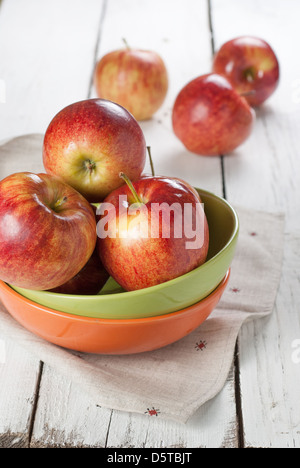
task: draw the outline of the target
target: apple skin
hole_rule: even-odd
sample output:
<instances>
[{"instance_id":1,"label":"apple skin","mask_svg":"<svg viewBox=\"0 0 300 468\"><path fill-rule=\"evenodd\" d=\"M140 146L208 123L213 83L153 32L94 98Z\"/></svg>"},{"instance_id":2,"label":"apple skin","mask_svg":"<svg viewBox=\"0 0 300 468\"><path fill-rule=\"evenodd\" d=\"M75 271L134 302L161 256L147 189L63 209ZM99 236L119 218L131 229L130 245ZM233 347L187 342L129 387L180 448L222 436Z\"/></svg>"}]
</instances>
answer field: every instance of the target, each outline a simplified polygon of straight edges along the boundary
<instances>
[{"instance_id":1,"label":"apple skin","mask_svg":"<svg viewBox=\"0 0 300 468\"><path fill-rule=\"evenodd\" d=\"M165 99L168 89L168 73L164 62L160 56L153 51L125 48L111 52L103 56L96 65L94 75L94 86L98 97L113 101L123 106L139 121L148 120L162 105Z\"/></svg>"},{"instance_id":2,"label":"apple skin","mask_svg":"<svg viewBox=\"0 0 300 468\"><path fill-rule=\"evenodd\" d=\"M172 115L172 123L174 132L188 150L198 155L211 156L224 155L233 151L244 142L251 135L255 118L255 113L244 98L239 95L225 78L217 74L212 73L198 77L187 84L179 93L174 103Z\"/></svg>"},{"instance_id":3,"label":"apple skin","mask_svg":"<svg viewBox=\"0 0 300 468\"><path fill-rule=\"evenodd\" d=\"M203 264L206 260L209 246L209 230L207 220L201 204L200 197L183 181L179 179L158 176L154 177L146 176L132 184L141 200L148 210L139 216L148 220L148 237L136 236L130 224L135 215L128 215L128 239L120 236L101 238L98 230L97 250L104 266L113 278L127 291L143 289L162 283L180 276ZM164 238L162 234L163 230L164 217L156 210L150 209L153 203L161 204L166 203L169 207L174 203L179 203L183 211L184 204L191 204L193 213L191 223L195 223L196 206L202 210L201 223L203 230L203 244L196 249L186 249L187 238L185 229L183 229L183 236L178 238L174 234L174 218L171 217L170 236ZM107 221L116 220L117 230L122 224L124 213L120 213L119 204L119 197L126 195L129 205L135 202L129 187L125 185L112 193L104 200L113 208L106 213ZM159 235L151 237L151 219L153 215L152 221L158 229Z\"/></svg>"},{"instance_id":4,"label":"apple skin","mask_svg":"<svg viewBox=\"0 0 300 468\"><path fill-rule=\"evenodd\" d=\"M128 111L119 105L103 99L88 99L70 105L60 111L50 123L45 134L43 145L43 161L46 172L59 177L73 187L92 203L100 202L112 191L122 185L119 175L120 170L126 171L133 180L138 179L144 169L146 158L146 145L143 133L138 123Z\"/></svg>"},{"instance_id":5,"label":"apple skin","mask_svg":"<svg viewBox=\"0 0 300 468\"><path fill-rule=\"evenodd\" d=\"M23 172L10 175L0 182L0 279L15 286L35 290L48 290L67 282L81 270L90 258L95 248L97 236L95 215L89 203L74 189L56 178L47 174L36 174Z\"/></svg>"},{"instance_id":6,"label":"apple skin","mask_svg":"<svg viewBox=\"0 0 300 468\"><path fill-rule=\"evenodd\" d=\"M226 77L240 94L245 94L245 98L251 106L256 107L261 105L274 93L278 86L280 77L280 68L278 60L275 53L269 44L265 41L259 38L250 36L243 36L231 40L225 43L215 55L213 65L213 71Z\"/></svg>"},{"instance_id":7,"label":"apple skin","mask_svg":"<svg viewBox=\"0 0 300 468\"><path fill-rule=\"evenodd\" d=\"M49 290L52 292L61 294L82 295L96 295L100 291L107 281L109 277L109 275L103 266L96 249L90 258L87 263L79 273L73 278L68 281L64 284L56 288Z\"/></svg>"}]
</instances>

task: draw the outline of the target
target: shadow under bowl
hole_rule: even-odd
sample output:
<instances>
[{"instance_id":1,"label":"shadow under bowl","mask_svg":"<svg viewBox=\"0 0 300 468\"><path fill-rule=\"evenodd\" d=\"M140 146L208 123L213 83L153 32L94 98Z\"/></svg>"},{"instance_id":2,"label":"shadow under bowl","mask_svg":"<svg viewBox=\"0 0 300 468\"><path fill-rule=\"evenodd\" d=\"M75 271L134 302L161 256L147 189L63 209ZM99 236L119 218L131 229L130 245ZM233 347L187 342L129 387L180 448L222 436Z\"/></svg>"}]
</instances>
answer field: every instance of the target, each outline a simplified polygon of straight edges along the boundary
<instances>
[{"instance_id":1,"label":"shadow under bowl","mask_svg":"<svg viewBox=\"0 0 300 468\"><path fill-rule=\"evenodd\" d=\"M0 297L7 310L16 321L29 331L53 344L69 349L84 352L98 354L112 354L117 355L139 353L150 351L164 347L181 339L191 333L207 319L219 302L227 286L230 275L230 269L219 285L211 294L201 301L188 308L172 313L154 317L125 320L90 318L57 311L35 303L14 291L9 285L0 281Z\"/></svg>"}]
</instances>

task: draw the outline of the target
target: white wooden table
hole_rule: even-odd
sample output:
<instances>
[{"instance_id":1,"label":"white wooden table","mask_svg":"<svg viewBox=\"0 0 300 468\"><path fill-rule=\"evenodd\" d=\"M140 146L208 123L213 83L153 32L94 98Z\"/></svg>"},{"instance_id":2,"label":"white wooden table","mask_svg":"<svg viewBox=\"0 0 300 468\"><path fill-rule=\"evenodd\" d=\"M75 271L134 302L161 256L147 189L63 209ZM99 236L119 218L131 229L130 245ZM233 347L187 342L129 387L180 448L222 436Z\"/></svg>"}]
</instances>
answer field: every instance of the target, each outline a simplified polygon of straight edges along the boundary
<instances>
[{"instance_id":1,"label":"white wooden table","mask_svg":"<svg viewBox=\"0 0 300 468\"><path fill-rule=\"evenodd\" d=\"M300 124L300 63L298 49L300 38L299 20L300 0L1 0L0 5L0 140L27 133L44 133L49 122L58 111L70 103L93 96L92 76L95 61L108 51L122 47L123 36L133 46L155 50L161 54L167 65L170 77L170 89L165 103L152 120L141 124L154 158L157 173L179 176L197 186L227 197L230 202L254 208L287 213L283 272L274 313L268 320L260 320L244 326L240 334L234 367L222 392L199 410L185 426L153 418L103 409L63 377L0 334L0 447L190 447L229 448L248 447L285 448L300 447L300 153L299 146ZM277 92L258 113L255 130L251 138L232 155L221 158L203 158L186 152L171 130L171 109L178 90L193 78L210 71L213 52L225 41L241 34L257 35L269 41L277 52L281 65L281 84Z\"/></svg>"}]
</instances>

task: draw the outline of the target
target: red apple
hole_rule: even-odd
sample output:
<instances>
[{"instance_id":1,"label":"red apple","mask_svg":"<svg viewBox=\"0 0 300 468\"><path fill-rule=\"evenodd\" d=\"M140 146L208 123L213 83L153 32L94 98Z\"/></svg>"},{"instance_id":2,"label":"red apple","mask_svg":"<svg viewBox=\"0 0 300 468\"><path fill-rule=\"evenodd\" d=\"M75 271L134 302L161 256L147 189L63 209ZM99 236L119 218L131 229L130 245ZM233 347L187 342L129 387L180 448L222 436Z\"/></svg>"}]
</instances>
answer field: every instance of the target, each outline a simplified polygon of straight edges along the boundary
<instances>
[{"instance_id":1,"label":"red apple","mask_svg":"<svg viewBox=\"0 0 300 468\"><path fill-rule=\"evenodd\" d=\"M236 38L225 43L220 49L215 56L213 66L213 71L226 77L240 94L244 94L249 104L254 107L260 106L264 102L272 95L278 86L280 73L279 63L274 51L267 42L259 38L248 36L244 36Z\"/></svg>"},{"instance_id":2,"label":"red apple","mask_svg":"<svg viewBox=\"0 0 300 468\"><path fill-rule=\"evenodd\" d=\"M66 282L75 276L84 266L91 256L95 248L97 236L95 215L89 203L74 189L56 178L47 174L36 174L23 172L10 175L0 182L0 279L6 282L19 287L36 290L45 290L54 288Z\"/></svg>"},{"instance_id":3,"label":"red apple","mask_svg":"<svg viewBox=\"0 0 300 468\"><path fill-rule=\"evenodd\" d=\"M125 107L139 121L148 119L160 108L164 101L168 90L168 76L166 67L161 57L154 51L134 49L127 48L114 51L107 54L100 59L96 66L94 74L94 84L96 92L99 97L113 101Z\"/></svg>"},{"instance_id":4,"label":"red apple","mask_svg":"<svg viewBox=\"0 0 300 468\"><path fill-rule=\"evenodd\" d=\"M98 238L97 243L97 250L104 266L113 278L127 291L142 289L162 283L180 276L192 270L205 262L208 253L209 237L209 230L205 214L199 196L184 181L165 177L145 177L131 184L129 180L123 175L129 186L125 185L110 194L100 207L100 220L97 225Z\"/></svg>"},{"instance_id":5,"label":"red apple","mask_svg":"<svg viewBox=\"0 0 300 468\"><path fill-rule=\"evenodd\" d=\"M62 294L83 295L96 295L102 288L108 279L109 275L103 266L98 254L96 249L85 266L83 268L76 276L64 284L49 291Z\"/></svg>"},{"instance_id":6,"label":"red apple","mask_svg":"<svg viewBox=\"0 0 300 468\"><path fill-rule=\"evenodd\" d=\"M176 99L173 107L172 120L173 128L174 132L188 150L196 154L212 156L230 153L244 142L251 134L255 117L255 112L250 107L245 99L238 94L226 78L216 74L209 74L198 77L190 82L181 90Z\"/></svg>"},{"instance_id":7,"label":"red apple","mask_svg":"<svg viewBox=\"0 0 300 468\"><path fill-rule=\"evenodd\" d=\"M132 115L125 109L117 104L101 99L90 99L75 103L61 110L53 119L49 125L44 138L43 153L44 166L47 173L58 176L82 194L90 202L100 202L112 191L122 185L118 173L125 169L134 181L139 178L144 168L146 156L146 145L143 133L139 125Z\"/></svg>"}]
</instances>

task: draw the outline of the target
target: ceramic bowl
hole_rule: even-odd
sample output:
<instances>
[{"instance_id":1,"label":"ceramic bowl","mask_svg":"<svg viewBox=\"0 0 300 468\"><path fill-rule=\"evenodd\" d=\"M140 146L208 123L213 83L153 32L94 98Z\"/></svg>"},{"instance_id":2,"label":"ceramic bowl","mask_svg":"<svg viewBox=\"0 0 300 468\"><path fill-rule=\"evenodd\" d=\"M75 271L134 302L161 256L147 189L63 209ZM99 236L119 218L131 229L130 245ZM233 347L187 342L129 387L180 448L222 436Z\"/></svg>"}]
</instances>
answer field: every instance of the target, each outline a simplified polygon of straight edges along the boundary
<instances>
[{"instance_id":1,"label":"ceramic bowl","mask_svg":"<svg viewBox=\"0 0 300 468\"><path fill-rule=\"evenodd\" d=\"M143 318L157 316L177 311L197 303L210 294L222 280L230 266L233 259L238 238L239 224L237 213L227 201L207 191L197 189L202 199L210 230L210 245L207 260L204 264L188 273L177 278L153 287L135 291L126 292L111 278L100 293L95 296L84 296L60 294L43 291L34 291L11 286L18 293L37 303L56 310L77 315L96 318L119 319Z\"/></svg>"},{"instance_id":2,"label":"ceramic bowl","mask_svg":"<svg viewBox=\"0 0 300 468\"><path fill-rule=\"evenodd\" d=\"M207 319L220 300L229 280L230 270L226 275L217 288L203 300L192 306L177 312L154 317L126 320L101 319L79 316L60 312L35 303L19 294L4 282L0 282L0 298L10 315L25 328L36 335L52 343L62 347L82 352L101 354L126 354L139 353L154 350L166 346L179 340L193 331Z\"/></svg>"}]
</instances>

